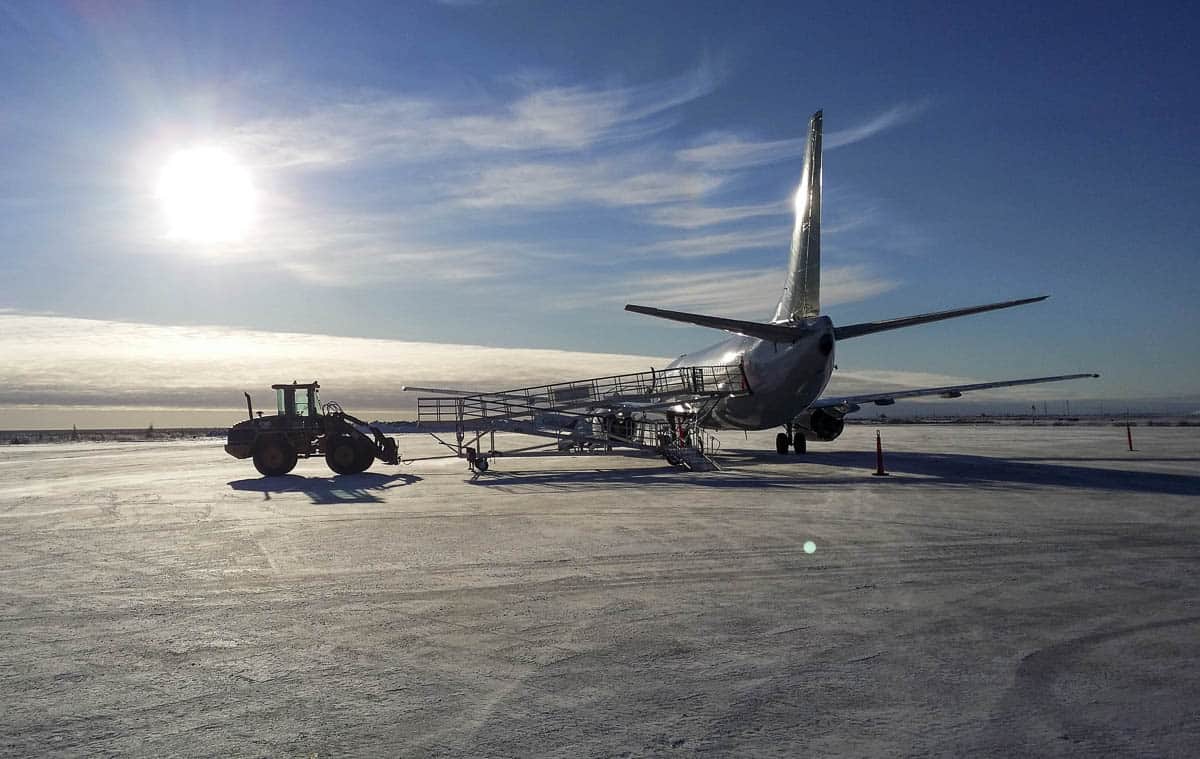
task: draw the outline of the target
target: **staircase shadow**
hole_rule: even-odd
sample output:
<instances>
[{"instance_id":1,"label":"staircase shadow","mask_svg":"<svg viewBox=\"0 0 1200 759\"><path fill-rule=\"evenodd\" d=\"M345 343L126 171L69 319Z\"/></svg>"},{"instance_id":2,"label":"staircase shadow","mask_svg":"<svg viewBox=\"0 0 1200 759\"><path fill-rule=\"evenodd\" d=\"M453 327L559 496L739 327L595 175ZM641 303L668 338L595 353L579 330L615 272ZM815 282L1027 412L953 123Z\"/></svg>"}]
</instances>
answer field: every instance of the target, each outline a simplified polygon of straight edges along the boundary
<instances>
[{"instance_id":1,"label":"staircase shadow","mask_svg":"<svg viewBox=\"0 0 1200 759\"><path fill-rule=\"evenodd\" d=\"M641 489L663 487L749 488L757 489L828 486L852 482L861 478L817 477L778 477L747 473L736 473L725 471L689 472L671 467L658 470L560 470L548 472L497 472L493 470L486 474L468 481L469 484L510 492L545 490L567 491L600 487L618 489Z\"/></svg>"}]
</instances>

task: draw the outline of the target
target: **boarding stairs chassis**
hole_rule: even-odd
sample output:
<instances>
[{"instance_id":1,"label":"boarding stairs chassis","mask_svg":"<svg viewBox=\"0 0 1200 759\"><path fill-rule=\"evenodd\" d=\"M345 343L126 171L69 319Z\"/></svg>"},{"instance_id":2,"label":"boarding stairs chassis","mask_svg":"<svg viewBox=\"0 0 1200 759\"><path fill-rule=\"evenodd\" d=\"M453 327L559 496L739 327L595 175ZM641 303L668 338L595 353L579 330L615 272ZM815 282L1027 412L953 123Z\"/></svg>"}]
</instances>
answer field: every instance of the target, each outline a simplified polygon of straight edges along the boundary
<instances>
[{"instance_id":1,"label":"boarding stairs chassis","mask_svg":"<svg viewBox=\"0 0 1200 759\"><path fill-rule=\"evenodd\" d=\"M673 465L691 471L699 472L712 471L720 471L720 466L711 457L711 453L715 452L719 445L717 439L697 429L690 432L688 436L682 440L677 437L673 437L661 447L664 458Z\"/></svg>"},{"instance_id":2,"label":"boarding stairs chassis","mask_svg":"<svg viewBox=\"0 0 1200 759\"><path fill-rule=\"evenodd\" d=\"M664 453L673 464L698 471L704 465L698 460L691 466L680 459L690 454L667 455L667 446L673 441L709 439L697 425L719 400L752 392L741 365L684 367L627 374L497 392L418 398L418 428L431 433L438 441L465 458L469 448L479 452L485 436L490 438L491 455L495 453L494 432L501 431L553 438L560 450L610 450L613 445ZM437 436L439 432L455 434L453 444ZM697 451L706 461L715 466L702 451Z\"/></svg>"}]
</instances>

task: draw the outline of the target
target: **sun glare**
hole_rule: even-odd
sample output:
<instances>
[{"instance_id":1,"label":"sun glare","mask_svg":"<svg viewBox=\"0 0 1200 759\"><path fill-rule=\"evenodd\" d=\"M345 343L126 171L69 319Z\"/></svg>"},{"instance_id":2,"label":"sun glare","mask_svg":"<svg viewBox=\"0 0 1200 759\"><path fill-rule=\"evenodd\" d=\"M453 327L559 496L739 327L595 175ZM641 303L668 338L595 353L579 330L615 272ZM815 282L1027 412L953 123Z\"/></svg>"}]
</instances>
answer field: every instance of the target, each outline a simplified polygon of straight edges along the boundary
<instances>
[{"instance_id":1,"label":"sun glare","mask_svg":"<svg viewBox=\"0 0 1200 759\"><path fill-rule=\"evenodd\" d=\"M244 237L250 229L255 214L255 195L249 173L226 152L216 147L195 147L175 153L162 170L156 190L166 216L168 238L190 242L207 243L236 241Z\"/></svg>"}]
</instances>

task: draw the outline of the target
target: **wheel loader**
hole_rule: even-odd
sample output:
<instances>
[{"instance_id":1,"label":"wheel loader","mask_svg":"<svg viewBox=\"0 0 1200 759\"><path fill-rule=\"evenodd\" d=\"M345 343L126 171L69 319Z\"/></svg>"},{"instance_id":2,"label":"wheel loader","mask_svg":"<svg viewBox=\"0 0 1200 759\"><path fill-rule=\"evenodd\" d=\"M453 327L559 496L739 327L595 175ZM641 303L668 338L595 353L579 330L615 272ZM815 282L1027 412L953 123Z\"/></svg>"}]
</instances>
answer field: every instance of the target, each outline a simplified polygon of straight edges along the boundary
<instances>
[{"instance_id":1,"label":"wheel loader","mask_svg":"<svg viewBox=\"0 0 1200 759\"><path fill-rule=\"evenodd\" d=\"M347 413L335 401L321 405L318 397L319 383L272 384L277 398L277 414L266 416L260 410L256 417L249 392L245 394L249 418L230 427L225 452L238 459L252 458L256 469L266 477L282 476L293 470L298 459L323 455L331 470L342 475L364 472L377 459L386 464L399 464L399 453L395 439L383 435L379 429Z\"/></svg>"}]
</instances>

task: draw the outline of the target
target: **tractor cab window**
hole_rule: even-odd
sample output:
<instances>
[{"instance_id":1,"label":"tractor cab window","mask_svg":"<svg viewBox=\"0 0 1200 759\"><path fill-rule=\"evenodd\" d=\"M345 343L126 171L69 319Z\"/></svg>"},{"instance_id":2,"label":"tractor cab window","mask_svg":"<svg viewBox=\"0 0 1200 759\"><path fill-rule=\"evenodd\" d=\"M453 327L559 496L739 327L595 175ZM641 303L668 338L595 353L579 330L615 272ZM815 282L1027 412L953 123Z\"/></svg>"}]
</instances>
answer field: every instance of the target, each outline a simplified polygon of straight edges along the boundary
<instances>
[{"instance_id":1,"label":"tractor cab window","mask_svg":"<svg viewBox=\"0 0 1200 759\"><path fill-rule=\"evenodd\" d=\"M276 388L277 398L277 411L279 415L290 416L311 417L319 414L319 401L316 387L299 387L287 386Z\"/></svg>"},{"instance_id":2,"label":"tractor cab window","mask_svg":"<svg viewBox=\"0 0 1200 759\"><path fill-rule=\"evenodd\" d=\"M301 390L296 394L295 403L295 414L299 416L312 416L316 414L319 407L319 403L316 390L311 388Z\"/></svg>"},{"instance_id":3,"label":"tractor cab window","mask_svg":"<svg viewBox=\"0 0 1200 759\"><path fill-rule=\"evenodd\" d=\"M276 390L277 396L277 413L280 415L288 415L291 411L288 406L294 406L294 391L279 388Z\"/></svg>"}]
</instances>

